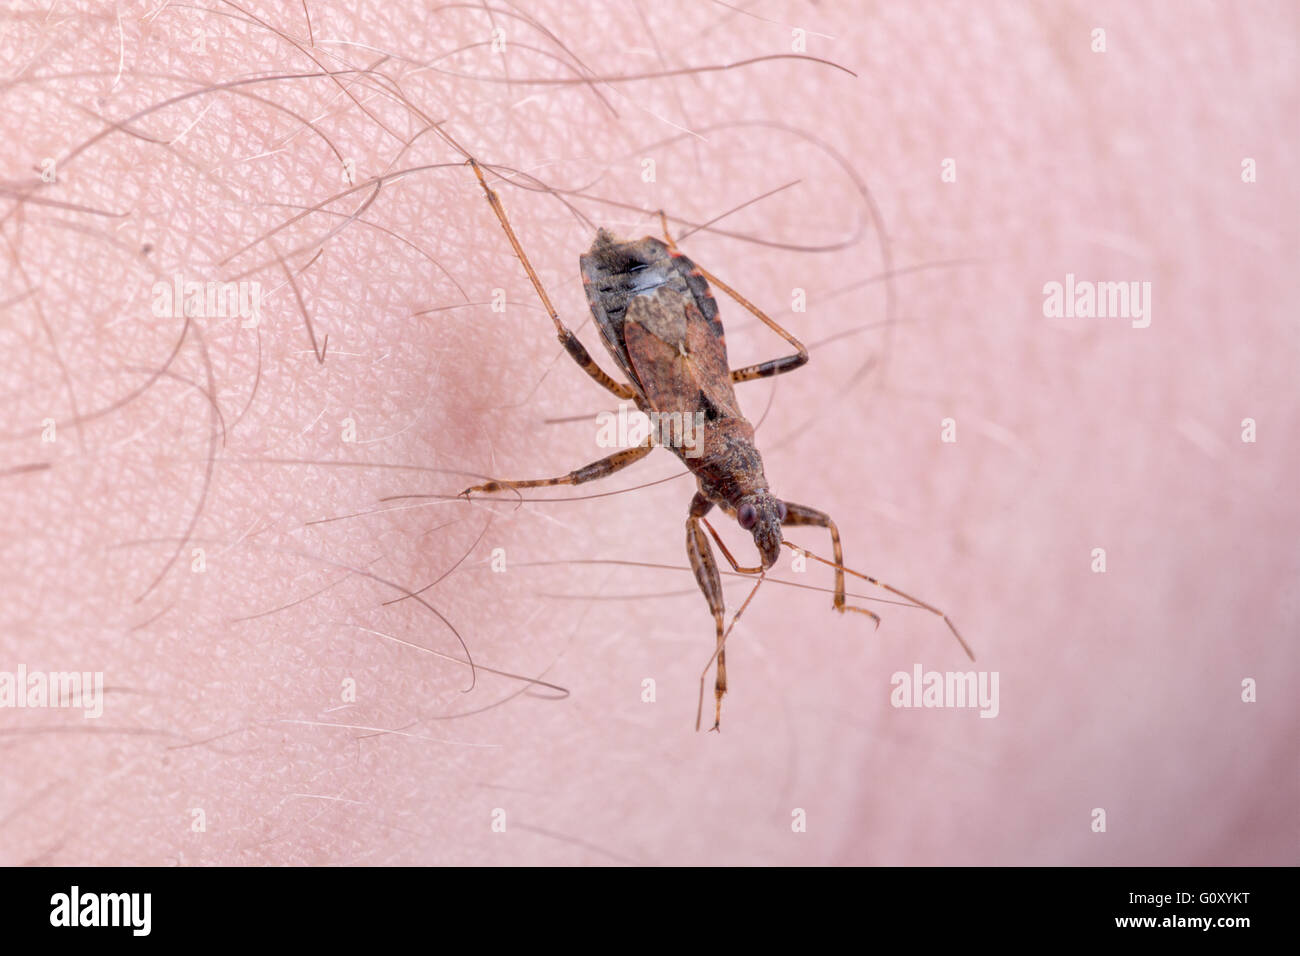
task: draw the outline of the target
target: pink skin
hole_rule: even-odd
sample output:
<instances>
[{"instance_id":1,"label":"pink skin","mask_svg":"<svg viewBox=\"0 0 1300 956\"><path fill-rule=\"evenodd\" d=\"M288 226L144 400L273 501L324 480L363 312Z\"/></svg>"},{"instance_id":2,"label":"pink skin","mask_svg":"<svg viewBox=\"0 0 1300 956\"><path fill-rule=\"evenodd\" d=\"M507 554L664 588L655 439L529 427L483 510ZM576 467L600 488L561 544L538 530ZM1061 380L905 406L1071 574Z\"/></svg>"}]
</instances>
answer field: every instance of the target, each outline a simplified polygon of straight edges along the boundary
<instances>
[{"instance_id":1,"label":"pink skin","mask_svg":"<svg viewBox=\"0 0 1300 956\"><path fill-rule=\"evenodd\" d=\"M7 410L2 465L51 464L0 478L0 669L103 670L108 689L98 721L64 710L1 710L0 863L1295 863L1295 641L1300 623L1295 306L1297 210L1293 5L1254 5L1249 15L1121 4L1080 17L1057 6L884 6L868 16L760 4L763 21L700 3L529 11L598 74L657 71L789 52L788 23L808 28L808 49L860 74L787 58L714 73L589 88L469 82L409 61L470 45L436 68L491 77L572 77L554 40L496 6L508 51L493 53L485 14L309 2L317 55L377 69L400 81L405 103L358 76L275 82L179 101L92 141L105 125L205 84L319 67L232 8L123 8L121 25L99 5L63 4L51 18L9 16L32 66L2 89L7 190L26 187L44 157L58 157L58 182L5 201L0 380ZM829 594L765 583L731 637L721 735L691 729L713 624L683 554L689 478L593 499L682 471L665 451L598 485L524 493L582 500L548 504L379 499L455 492L478 477L542 478L598 458L594 414L617 406L563 355L468 168L448 165L389 181L355 221L369 185L236 256L241 247L348 187L326 140L278 106L310 119L369 184L377 174L461 159L432 132L401 145L434 120L487 163L642 210L667 209L679 234L791 181L799 183L720 221L716 228L809 253L698 231L682 248L813 346L805 370L740 387L775 494L828 511L840 524L848 563L948 610L1000 686L1000 713L891 707L893 672L970 667L940 619L919 610L861 600L884 620L832 613ZM594 232L555 199L493 180L558 309L609 372L583 303L576 262ZM257 335L231 319L200 319L161 378L182 322L149 313L151 283L178 272L197 279L253 278L274 290ZM1043 284L1078 278L1151 282L1153 321L1043 317ZM733 366L784 354L788 347L719 293ZM838 156L869 186L888 228L896 277L893 327L881 282L831 295L887 266L869 214ZM569 196L590 219L627 236L657 232L653 215ZM473 692L458 640L435 615L377 578L416 590L447 574L422 597L459 631L479 667ZM826 589L831 571L782 558L770 577ZM327 357L319 364L277 254L284 256ZM306 41L295 5L261 4L278 28ZM749 535L713 512L739 562L756 562ZM477 304L505 289L505 314L464 303L436 258ZM826 533L798 527L786 537L828 557ZM494 673L489 667L562 685L567 698ZM1090 51L1093 27L1106 27L1107 53ZM751 585L727 578L730 610ZM1242 158L1257 162L1258 183L1241 182ZM1241 702L1244 678L1258 680L1258 702ZM225 428L214 438L209 382Z\"/></svg>"}]
</instances>

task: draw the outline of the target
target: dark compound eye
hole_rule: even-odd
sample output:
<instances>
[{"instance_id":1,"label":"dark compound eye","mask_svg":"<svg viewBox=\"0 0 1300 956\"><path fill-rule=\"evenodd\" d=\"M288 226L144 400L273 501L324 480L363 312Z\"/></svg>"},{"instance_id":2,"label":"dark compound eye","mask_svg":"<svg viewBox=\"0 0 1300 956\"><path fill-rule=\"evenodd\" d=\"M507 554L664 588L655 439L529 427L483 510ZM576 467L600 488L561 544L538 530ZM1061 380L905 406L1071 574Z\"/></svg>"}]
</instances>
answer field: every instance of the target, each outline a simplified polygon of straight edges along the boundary
<instances>
[{"instance_id":1,"label":"dark compound eye","mask_svg":"<svg viewBox=\"0 0 1300 956\"><path fill-rule=\"evenodd\" d=\"M782 501L778 501L778 520L783 523L787 517L787 505Z\"/></svg>"},{"instance_id":2,"label":"dark compound eye","mask_svg":"<svg viewBox=\"0 0 1300 956\"><path fill-rule=\"evenodd\" d=\"M753 504L747 502L741 505L737 510L736 514L738 523L742 529L747 530L752 529L758 519L757 511Z\"/></svg>"}]
</instances>

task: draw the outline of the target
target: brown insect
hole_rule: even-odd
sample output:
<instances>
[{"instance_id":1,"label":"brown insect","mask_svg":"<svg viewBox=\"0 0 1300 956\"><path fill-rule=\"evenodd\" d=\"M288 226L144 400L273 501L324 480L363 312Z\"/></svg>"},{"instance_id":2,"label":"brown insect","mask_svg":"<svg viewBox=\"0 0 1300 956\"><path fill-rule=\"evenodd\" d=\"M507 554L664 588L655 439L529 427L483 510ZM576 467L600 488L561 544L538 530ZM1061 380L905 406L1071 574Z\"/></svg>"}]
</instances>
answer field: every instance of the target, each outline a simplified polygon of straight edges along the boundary
<instances>
[{"instance_id":1,"label":"brown insect","mask_svg":"<svg viewBox=\"0 0 1300 956\"><path fill-rule=\"evenodd\" d=\"M835 569L834 610L867 614L879 627L880 619L873 611L846 603L845 574L855 575L943 618L973 662L974 655L944 612L870 576L844 568L839 530L827 513L777 498L770 490L754 440L754 430L741 411L732 385L795 370L808 362L808 352L799 341L751 303L677 250L661 212L664 241L651 237L621 242L602 228L579 264L588 301L608 352L629 380L618 383L600 368L574 334L562 323L510 224L498 195L489 187L477 161L469 159L488 200L553 323L562 346L593 380L621 399L630 399L653 419L699 423L697 441L666 444L697 478L698 489L690 504L686 525L686 547L692 568L714 618L716 631L715 730L719 729L721 701L726 691L724 604L720 577L704 527L715 540L729 564L737 573L762 575L777 562L783 544ZM709 285L710 281L794 347L795 353L732 371L727 360L725 334ZM491 480L463 490L461 496L501 490L579 484L606 477L644 458L658 442L654 430L645 441L559 477L527 480ZM739 565L705 516L715 506L736 519L741 528L751 533L762 563L754 568ZM783 539L783 525L827 528L831 537L834 560L829 562Z\"/></svg>"}]
</instances>

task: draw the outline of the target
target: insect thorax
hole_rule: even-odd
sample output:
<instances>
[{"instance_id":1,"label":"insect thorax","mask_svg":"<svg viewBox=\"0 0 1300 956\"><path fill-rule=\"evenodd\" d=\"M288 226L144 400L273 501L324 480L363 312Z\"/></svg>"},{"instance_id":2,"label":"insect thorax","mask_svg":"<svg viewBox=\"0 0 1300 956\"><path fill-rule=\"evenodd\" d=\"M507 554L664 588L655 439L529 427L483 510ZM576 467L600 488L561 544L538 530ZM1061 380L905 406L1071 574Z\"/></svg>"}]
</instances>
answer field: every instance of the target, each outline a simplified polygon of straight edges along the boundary
<instances>
[{"instance_id":1,"label":"insect thorax","mask_svg":"<svg viewBox=\"0 0 1300 956\"><path fill-rule=\"evenodd\" d=\"M712 501L735 505L742 498L768 488L768 484L764 472L761 456L754 443L754 432L749 422L742 418L726 418L704 424L701 455L691 458L678 449L672 449L696 476L700 491Z\"/></svg>"}]
</instances>

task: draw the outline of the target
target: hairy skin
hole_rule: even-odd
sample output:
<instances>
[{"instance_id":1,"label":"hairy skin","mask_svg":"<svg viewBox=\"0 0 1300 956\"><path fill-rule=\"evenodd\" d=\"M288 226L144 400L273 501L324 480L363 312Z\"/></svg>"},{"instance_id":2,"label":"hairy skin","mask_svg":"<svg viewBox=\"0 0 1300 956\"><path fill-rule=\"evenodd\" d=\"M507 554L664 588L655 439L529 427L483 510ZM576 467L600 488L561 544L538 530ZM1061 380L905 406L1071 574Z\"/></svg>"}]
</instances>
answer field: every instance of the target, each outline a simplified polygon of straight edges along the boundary
<instances>
[{"instance_id":1,"label":"hairy skin","mask_svg":"<svg viewBox=\"0 0 1300 956\"><path fill-rule=\"evenodd\" d=\"M6 151L0 381L8 412L0 452L0 668L104 671L104 716L57 710L0 710L0 862L45 864L740 863L1293 863L1300 515L1291 488L1297 463L1295 8L1287 4L1181 6L875 5L856 12L760 3L751 17L703 3L486 5L488 11L309 2L311 31L289 4L186 6L71 4L7 16L0 130ZM780 561L767 582L728 641L729 688L720 736L692 732L700 672L713 649L713 624L681 548L692 483L665 451L605 483L560 491L553 504L388 497L454 494L470 480L556 476L599 457L594 415L616 405L565 356L471 173L432 122L489 166L508 213L561 314L609 373L578 283L577 259L600 224L628 237L654 232L665 208L684 250L811 345L806 369L737 388L776 493L831 513L845 538L846 562L948 610L1000 685L1000 715L891 707L891 673L970 667L939 618L875 602L884 625L830 611L830 569ZM258 279L269 293L258 330L226 318L155 318L151 285L178 273L200 280ZM1042 287L1066 277L1152 283L1153 321L1044 318ZM787 24L809 29L808 50L860 74L796 58L612 85L526 85L522 78L629 75L732 63L791 51ZM733 366L782 355L786 345L719 293ZM564 194L585 222L554 195L500 182L515 169ZM739 561L754 561L747 535L719 519ZM794 528L790 540L828 556L824 532ZM316 74L354 71L205 90L268 74ZM45 157L57 158L57 182L34 186ZM730 611L751 585L726 578ZM1242 158L1257 161L1258 183L1241 182ZM1107 29L1107 53L1090 51L1095 26ZM1258 680L1258 702L1241 702L1244 678ZM1242 418L1257 421L1258 441L1241 442ZM682 234L752 200L708 231Z\"/></svg>"}]
</instances>

